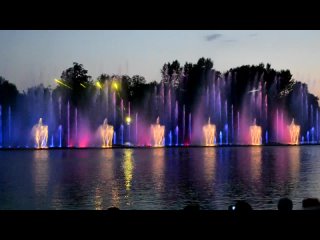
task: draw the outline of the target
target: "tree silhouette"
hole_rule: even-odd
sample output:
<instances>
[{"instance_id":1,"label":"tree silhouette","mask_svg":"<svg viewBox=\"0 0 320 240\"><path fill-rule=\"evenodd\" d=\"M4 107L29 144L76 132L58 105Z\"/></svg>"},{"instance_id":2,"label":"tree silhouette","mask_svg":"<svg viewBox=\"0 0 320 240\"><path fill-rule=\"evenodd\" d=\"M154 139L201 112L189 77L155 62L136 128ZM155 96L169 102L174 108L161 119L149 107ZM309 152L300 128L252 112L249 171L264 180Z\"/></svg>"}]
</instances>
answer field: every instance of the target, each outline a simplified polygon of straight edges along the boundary
<instances>
[{"instance_id":1,"label":"tree silhouette","mask_svg":"<svg viewBox=\"0 0 320 240\"><path fill-rule=\"evenodd\" d=\"M7 80L0 76L0 105L5 106L14 105L18 96L19 93L15 85L11 83L10 84Z\"/></svg>"},{"instance_id":2,"label":"tree silhouette","mask_svg":"<svg viewBox=\"0 0 320 240\"><path fill-rule=\"evenodd\" d=\"M61 93L62 97L71 101L72 105L77 106L84 106L85 103L87 99L87 95L86 93L88 89L92 86L92 81L91 76L87 75L87 70L83 68L83 65L78 63L74 62L72 67L71 67L67 69L62 72L61 79L68 87L64 85L58 85L57 90L57 91Z\"/></svg>"}]
</instances>

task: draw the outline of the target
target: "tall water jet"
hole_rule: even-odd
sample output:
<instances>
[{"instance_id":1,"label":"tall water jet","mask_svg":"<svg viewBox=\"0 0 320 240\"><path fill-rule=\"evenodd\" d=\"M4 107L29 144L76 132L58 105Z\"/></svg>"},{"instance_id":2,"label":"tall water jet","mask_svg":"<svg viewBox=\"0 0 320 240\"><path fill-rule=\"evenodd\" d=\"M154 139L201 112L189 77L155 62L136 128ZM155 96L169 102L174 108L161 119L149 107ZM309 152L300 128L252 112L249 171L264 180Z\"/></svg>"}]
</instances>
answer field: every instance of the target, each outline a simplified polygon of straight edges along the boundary
<instances>
[{"instance_id":1,"label":"tall water jet","mask_svg":"<svg viewBox=\"0 0 320 240\"><path fill-rule=\"evenodd\" d=\"M214 146L214 141L216 130L216 126L210 122L210 116L208 119L208 124L204 125L203 128L203 133L205 142L205 146Z\"/></svg>"},{"instance_id":2,"label":"tall water jet","mask_svg":"<svg viewBox=\"0 0 320 240\"><path fill-rule=\"evenodd\" d=\"M279 139L279 115L278 110L277 108L276 115L276 140L278 143Z\"/></svg>"},{"instance_id":3,"label":"tall water jet","mask_svg":"<svg viewBox=\"0 0 320 240\"><path fill-rule=\"evenodd\" d=\"M70 147L70 105L68 100L67 107L67 146Z\"/></svg>"},{"instance_id":4,"label":"tall water jet","mask_svg":"<svg viewBox=\"0 0 320 240\"><path fill-rule=\"evenodd\" d=\"M265 121L268 122L268 102L267 93L265 96Z\"/></svg>"},{"instance_id":5,"label":"tall water jet","mask_svg":"<svg viewBox=\"0 0 320 240\"><path fill-rule=\"evenodd\" d=\"M265 143L268 144L268 131L266 131L265 134Z\"/></svg>"},{"instance_id":6,"label":"tall water jet","mask_svg":"<svg viewBox=\"0 0 320 240\"><path fill-rule=\"evenodd\" d=\"M281 113L281 119L280 124L281 122L280 129L280 136L282 140L283 137L283 132L284 126L283 125L284 121L283 110Z\"/></svg>"},{"instance_id":7,"label":"tall water jet","mask_svg":"<svg viewBox=\"0 0 320 240\"><path fill-rule=\"evenodd\" d=\"M2 132L2 107L0 104L0 147L2 147L3 139L3 138L2 135L3 137Z\"/></svg>"},{"instance_id":8,"label":"tall water jet","mask_svg":"<svg viewBox=\"0 0 320 240\"><path fill-rule=\"evenodd\" d=\"M58 127L59 133L59 146L61 149L62 145L62 125L59 125L59 129Z\"/></svg>"},{"instance_id":9,"label":"tall water jet","mask_svg":"<svg viewBox=\"0 0 320 240\"><path fill-rule=\"evenodd\" d=\"M105 88L104 88L106 99L106 107L107 117L109 117L109 88L108 84L105 84Z\"/></svg>"},{"instance_id":10,"label":"tall water jet","mask_svg":"<svg viewBox=\"0 0 320 240\"><path fill-rule=\"evenodd\" d=\"M176 100L175 105L175 123L178 124L178 103Z\"/></svg>"},{"instance_id":11,"label":"tall water jet","mask_svg":"<svg viewBox=\"0 0 320 240\"><path fill-rule=\"evenodd\" d=\"M114 127L112 125L108 125L108 123L107 118L105 118L103 123L99 128L99 130L102 142L102 147L104 148L111 147L112 145L112 141L114 133Z\"/></svg>"},{"instance_id":12,"label":"tall water jet","mask_svg":"<svg viewBox=\"0 0 320 240\"><path fill-rule=\"evenodd\" d=\"M262 130L260 125L259 127L256 123L256 119L254 119L254 122L252 126L250 126L251 142L252 145L261 145L261 140Z\"/></svg>"},{"instance_id":13,"label":"tall water jet","mask_svg":"<svg viewBox=\"0 0 320 240\"><path fill-rule=\"evenodd\" d=\"M153 139L153 146L156 147L164 146L164 137L165 127L164 125L160 125L159 120L159 116L156 121L156 124L152 124L151 127L151 131Z\"/></svg>"},{"instance_id":14,"label":"tall water jet","mask_svg":"<svg viewBox=\"0 0 320 240\"><path fill-rule=\"evenodd\" d=\"M228 110L227 99L225 102L225 122L228 123Z\"/></svg>"},{"instance_id":15,"label":"tall water jet","mask_svg":"<svg viewBox=\"0 0 320 240\"><path fill-rule=\"evenodd\" d=\"M314 143L314 127L312 127L311 130L311 142Z\"/></svg>"},{"instance_id":16,"label":"tall water jet","mask_svg":"<svg viewBox=\"0 0 320 240\"><path fill-rule=\"evenodd\" d=\"M219 144L222 145L222 141L223 137L221 130L219 133Z\"/></svg>"},{"instance_id":17,"label":"tall water jet","mask_svg":"<svg viewBox=\"0 0 320 240\"><path fill-rule=\"evenodd\" d=\"M219 121L221 124L222 118L222 106L221 101L220 90L218 93L218 103L219 117Z\"/></svg>"},{"instance_id":18,"label":"tall water jet","mask_svg":"<svg viewBox=\"0 0 320 240\"><path fill-rule=\"evenodd\" d=\"M43 125L42 122L42 118L40 118L38 124L34 125L32 131L33 133L36 146L36 148L45 148L47 147L48 133L48 125Z\"/></svg>"},{"instance_id":19,"label":"tall water jet","mask_svg":"<svg viewBox=\"0 0 320 240\"><path fill-rule=\"evenodd\" d=\"M179 129L178 124L175 129L176 141L176 146L178 146L179 142Z\"/></svg>"},{"instance_id":20,"label":"tall water jet","mask_svg":"<svg viewBox=\"0 0 320 240\"><path fill-rule=\"evenodd\" d=\"M116 94L117 93L113 92L113 111L114 109L113 113L114 117L113 115L114 120L114 124L116 124Z\"/></svg>"},{"instance_id":21,"label":"tall water jet","mask_svg":"<svg viewBox=\"0 0 320 240\"><path fill-rule=\"evenodd\" d=\"M78 144L78 112L76 107L75 110L75 143Z\"/></svg>"},{"instance_id":22,"label":"tall water jet","mask_svg":"<svg viewBox=\"0 0 320 240\"><path fill-rule=\"evenodd\" d=\"M188 126L189 134L189 140L190 144L192 141L192 121L191 123L192 120L192 116L190 112L189 114L189 128Z\"/></svg>"},{"instance_id":23,"label":"tall water jet","mask_svg":"<svg viewBox=\"0 0 320 240\"><path fill-rule=\"evenodd\" d=\"M183 120L182 118L183 122L182 124L183 124L182 140L183 144L184 143L185 135L185 105L183 105Z\"/></svg>"},{"instance_id":24,"label":"tall water jet","mask_svg":"<svg viewBox=\"0 0 320 240\"><path fill-rule=\"evenodd\" d=\"M169 88L168 97L168 108L169 118L169 122L173 121L172 120L172 115L171 117L172 111L171 113L172 109L171 102L172 101L171 98L171 88Z\"/></svg>"},{"instance_id":25,"label":"tall water jet","mask_svg":"<svg viewBox=\"0 0 320 240\"><path fill-rule=\"evenodd\" d=\"M288 126L290 135L290 144L299 144L300 127L300 126L295 124L294 122L294 118L293 117L291 124Z\"/></svg>"},{"instance_id":26,"label":"tall water jet","mask_svg":"<svg viewBox=\"0 0 320 240\"><path fill-rule=\"evenodd\" d=\"M209 108L209 89L207 86L206 91L206 108Z\"/></svg>"},{"instance_id":27,"label":"tall water jet","mask_svg":"<svg viewBox=\"0 0 320 240\"><path fill-rule=\"evenodd\" d=\"M169 146L172 146L172 132L170 129L169 136Z\"/></svg>"},{"instance_id":28,"label":"tall water jet","mask_svg":"<svg viewBox=\"0 0 320 240\"><path fill-rule=\"evenodd\" d=\"M124 110L123 99L121 99L121 105L120 103L121 113L121 120L123 123L124 119Z\"/></svg>"},{"instance_id":29,"label":"tall water jet","mask_svg":"<svg viewBox=\"0 0 320 240\"><path fill-rule=\"evenodd\" d=\"M116 144L116 131L114 131L113 138L113 144Z\"/></svg>"},{"instance_id":30,"label":"tall water jet","mask_svg":"<svg viewBox=\"0 0 320 240\"><path fill-rule=\"evenodd\" d=\"M137 146L138 144L138 113L136 113L135 118L135 130L136 142L135 140Z\"/></svg>"},{"instance_id":31,"label":"tall water jet","mask_svg":"<svg viewBox=\"0 0 320 240\"><path fill-rule=\"evenodd\" d=\"M311 105L310 108L311 110L310 112L310 116L311 120L310 118L312 128L313 126L313 105Z\"/></svg>"},{"instance_id":32,"label":"tall water jet","mask_svg":"<svg viewBox=\"0 0 320 240\"><path fill-rule=\"evenodd\" d=\"M235 142L234 141L234 118L233 103L231 106L231 143Z\"/></svg>"},{"instance_id":33,"label":"tall water jet","mask_svg":"<svg viewBox=\"0 0 320 240\"><path fill-rule=\"evenodd\" d=\"M212 89L212 93L213 97L212 98L213 102L212 107L212 112L215 112L216 106L215 107L216 103L216 92L215 87L215 83L213 80ZM213 119L216 120L215 118ZM214 117L216 116L212 116Z\"/></svg>"},{"instance_id":34,"label":"tall water jet","mask_svg":"<svg viewBox=\"0 0 320 240\"><path fill-rule=\"evenodd\" d=\"M61 95L58 100L59 104L59 121L61 121L62 115L61 103L62 99L61 101Z\"/></svg>"},{"instance_id":35,"label":"tall water jet","mask_svg":"<svg viewBox=\"0 0 320 240\"><path fill-rule=\"evenodd\" d=\"M127 116L126 120L128 127L128 141L130 144L131 136L131 124L130 126L131 122L131 118L130 105L130 101L128 104L128 118Z\"/></svg>"},{"instance_id":36,"label":"tall water jet","mask_svg":"<svg viewBox=\"0 0 320 240\"><path fill-rule=\"evenodd\" d=\"M237 140L239 143L240 137L240 114L238 110L237 115Z\"/></svg>"},{"instance_id":37,"label":"tall water jet","mask_svg":"<svg viewBox=\"0 0 320 240\"><path fill-rule=\"evenodd\" d=\"M316 134L317 142L319 142L319 122L318 115L319 111L317 109L316 114Z\"/></svg>"},{"instance_id":38,"label":"tall water jet","mask_svg":"<svg viewBox=\"0 0 320 240\"><path fill-rule=\"evenodd\" d=\"M121 145L124 145L124 127L122 123L120 126L121 141Z\"/></svg>"},{"instance_id":39,"label":"tall water jet","mask_svg":"<svg viewBox=\"0 0 320 240\"><path fill-rule=\"evenodd\" d=\"M8 130L9 142L8 140L9 144L9 147L11 147L11 106L9 106L8 111Z\"/></svg>"},{"instance_id":40,"label":"tall water jet","mask_svg":"<svg viewBox=\"0 0 320 240\"><path fill-rule=\"evenodd\" d=\"M225 129L226 139L226 144L229 144L229 142L228 135L229 135L228 128L228 124L225 124L224 129Z\"/></svg>"}]
</instances>

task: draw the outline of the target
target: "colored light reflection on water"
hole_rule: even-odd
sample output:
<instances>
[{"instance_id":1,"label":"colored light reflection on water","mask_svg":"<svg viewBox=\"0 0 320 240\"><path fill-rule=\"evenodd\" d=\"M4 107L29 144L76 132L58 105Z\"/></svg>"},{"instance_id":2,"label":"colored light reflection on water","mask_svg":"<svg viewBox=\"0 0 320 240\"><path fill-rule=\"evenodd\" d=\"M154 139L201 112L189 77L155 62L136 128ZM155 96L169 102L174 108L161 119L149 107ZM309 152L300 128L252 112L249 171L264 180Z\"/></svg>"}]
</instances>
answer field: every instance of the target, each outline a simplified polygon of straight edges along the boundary
<instances>
[{"instance_id":1,"label":"colored light reflection on water","mask_svg":"<svg viewBox=\"0 0 320 240\"><path fill-rule=\"evenodd\" d=\"M320 153L320 148L316 146L254 146L252 147L184 148L104 149L55 150L15 151L1 151L0 158L0 209L106 209L113 206L123 209L181 209L191 202L198 202L203 209L216 209L225 210L238 199L247 200L256 209L276 209L279 197L288 197L292 199L294 204L294 209L301 209L301 201L307 197L313 197L320 198L320 162L316 160Z\"/></svg>"}]
</instances>

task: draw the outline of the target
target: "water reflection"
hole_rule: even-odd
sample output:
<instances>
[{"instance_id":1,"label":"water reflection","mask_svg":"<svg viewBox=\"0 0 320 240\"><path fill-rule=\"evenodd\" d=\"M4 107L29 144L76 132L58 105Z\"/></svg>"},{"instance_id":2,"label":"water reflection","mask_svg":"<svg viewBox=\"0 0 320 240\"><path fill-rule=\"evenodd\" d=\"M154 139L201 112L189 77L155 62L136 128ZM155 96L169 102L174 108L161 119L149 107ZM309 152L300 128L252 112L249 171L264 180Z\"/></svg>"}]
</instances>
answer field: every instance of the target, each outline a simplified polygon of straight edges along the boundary
<instances>
[{"instance_id":1,"label":"water reflection","mask_svg":"<svg viewBox=\"0 0 320 240\"><path fill-rule=\"evenodd\" d=\"M162 191L164 188L163 183L164 179L164 175L165 157L165 149L163 148L156 148L152 150L152 159L150 159L152 163L152 166L153 180L155 184L155 188L159 191Z\"/></svg>"},{"instance_id":2,"label":"water reflection","mask_svg":"<svg viewBox=\"0 0 320 240\"><path fill-rule=\"evenodd\" d=\"M99 162L99 175L98 180L99 178L98 184L95 191L95 208L100 210L101 209L106 209L111 206L114 206L119 207L119 198L115 198L114 196L114 192L118 192L118 188L116 183L115 185L115 178L116 178L114 170L114 156L115 152L111 149L101 149L100 153L101 157L98 159L102 159ZM111 193L112 198L104 198L103 196L109 195L111 190L112 194Z\"/></svg>"},{"instance_id":3,"label":"water reflection","mask_svg":"<svg viewBox=\"0 0 320 240\"><path fill-rule=\"evenodd\" d=\"M259 183L260 181L261 176L262 154L262 147L258 146L253 146L255 147L245 148L240 148L233 152L232 158L234 158L235 159L234 164L235 169L237 169L237 174L240 174L238 175L234 176L239 178L243 184L250 186L250 187ZM229 165L228 168L230 167Z\"/></svg>"},{"instance_id":4,"label":"water reflection","mask_svg":"<svg viewBox=\"0 0 320 240\"><path fill-rule=\"evenodd\" d=\"M216 170L216 148L206 148L205 147L203 156L204 170L204 176L205 180L207 183L211 183L215 178Z\"/></svg>"},{"instance_id":5,"label":"water reflection","mask_svg":"<svg viewBox=\"0 0 320 240\"><path fill-rule=\"evenodd\" d=\"M291 180L292 181L293 181L296 185L299 180L300 166L300 157L301 159L300 147L296 146L294 147L290 147L289 149L289 153L288 155L290 160L289 167L290 174Z\"/></svg>"},{"instance_id":6,"label":"water reflection","mask_svg":"<svg viewBox=\"0 0 320 240\"><path fill-rule=\"evenodd\" d=\"M113 206L119 208L120 206L120 200L119 191L117 187L112 187L111 194L111 206Z\"/></svg>"},{"instance_id":7,"label":"water reflection","mask_svg":"<svg viewBox=\"0 0 320 240\"><path fill-rule=\"evenodd\" d=\"M250 159L250 169L252 180L256 183L260 183L261 173L262 151L262 147L260 147L256 146L258 147L253 147L251 148Z\"/></svg>"},{"instance_id":8,"label":"water reflection","mask_svg":"<svg viewBox=\"0 0 320 240\"><path fill-rule=\"evenodd\" d=\"M95 210L101 210L103 209L102 206L103 199L102 194L102 190L101 192L100 188L97 187L95 190L95 197L94 201L95 205Z\"/></svg>"},{"instance_id":9,"label":"water reflection","mask_svg":"<svg viewBox=\"0 0 320 240\"><path fill-rule=\"evenodd\" d=\"M38 151L34 151L33 163L32 174L34 185L35 194L37 195L37 199L42 201L47 197L48 191L49 172L48 161L49 155L49 151L47 150L36 150ZM38 204L41 205L40 201Z\"/></svg>"},{"instance_id":10,"label":"water reflection","mask_svg":"<svg viewBox=\"0 0 320 240\"><path fill-rule=\"evenodd\" d=\"M133 167L134 169L133 162L133 155L132 157L133 150L131 149L125 149L124 152L124 158L123 167L125 179L125 186L127 191L130 191L132 178L133 174Z\"/></svg>"},{"instance_id":11,"label":"water reflection","mask_svg":"<svg viewBox=\"0 0 320 240\"><path fill-rule=\"evenodd\" d=\"M306 197L319 197L320 161L317 161L320 154L320 146L278 146L272 147L265 146L261 147L185 148L129 149L77 150L49 150L0 152L0 193L0 209L106 209L112 205L121 209L181 209L191 202L198 202L203 209L215 209L224 210L237 199L243 199L247 201L256 209L276 209L276 204L281 197L288 197L294 201L294 209L300 209L302 199Z\"/></svg>"},{"instance_id":12,"label":"water reflection","mask_svg":"<svg viewBox=\"0 0 320 240\"><path fill-rule=\"evenodd\" d=\"M300 153L298 148L294 147L280 147L275 149L274 154L274 160L275 180L276 182L283 185L287 183L290 179L291 177L296 178L299 170L300 158Z\"/></svg>"}]
</instances>

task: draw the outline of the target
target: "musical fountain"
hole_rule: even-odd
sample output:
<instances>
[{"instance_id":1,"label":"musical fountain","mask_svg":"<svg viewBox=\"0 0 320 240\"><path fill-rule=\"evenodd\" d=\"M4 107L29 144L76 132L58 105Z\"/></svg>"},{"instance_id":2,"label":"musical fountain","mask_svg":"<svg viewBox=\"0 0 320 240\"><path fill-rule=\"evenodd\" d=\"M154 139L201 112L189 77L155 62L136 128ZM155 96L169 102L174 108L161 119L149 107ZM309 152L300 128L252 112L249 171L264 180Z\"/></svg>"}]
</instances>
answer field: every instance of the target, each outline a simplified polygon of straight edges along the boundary
<instances>
[{"instance_id":1,"label":"musical fountain","mask_svg":"<svg viewBox=\"0 0 320 240\"><path fill-rule=\"evenodd\" d=\"M77 147L82 148L91 147L134 146L186 146L243 145L302 144L316 144L320 142L319 105L313 99L306 86L299 82L292 86L292 91L278 98L283 92L281 88L281 74L270 75L267 70L260 72L256 70L251 70L254 74L239 77L242 71L234 70L221 74L211 68L205 78L188 79L188 75L181 75L179 88L166 80L157 83L147 84L141 94L132 99L128 96L125 81L119 77L115 80L99 82L83 91L87 91L87 96L82 96L84 100L80 105L73 99L70 88L66 88L68 92L52 90L40 86L28 92L15 105L0 103L0 148L18 148L31 146L30 129L34 127L35 116L40 116L47 121L48 133L42 133L38 124L38 130L33 132L32 138L38 148L45 146L52 148L60 148ZM155 125L152 119L158 119ZM192 85L196 79L200 81ZM50 138L50 144L45 143ZM293 124L289 124L294 117Z\"/></svg>"}]
</instances>

